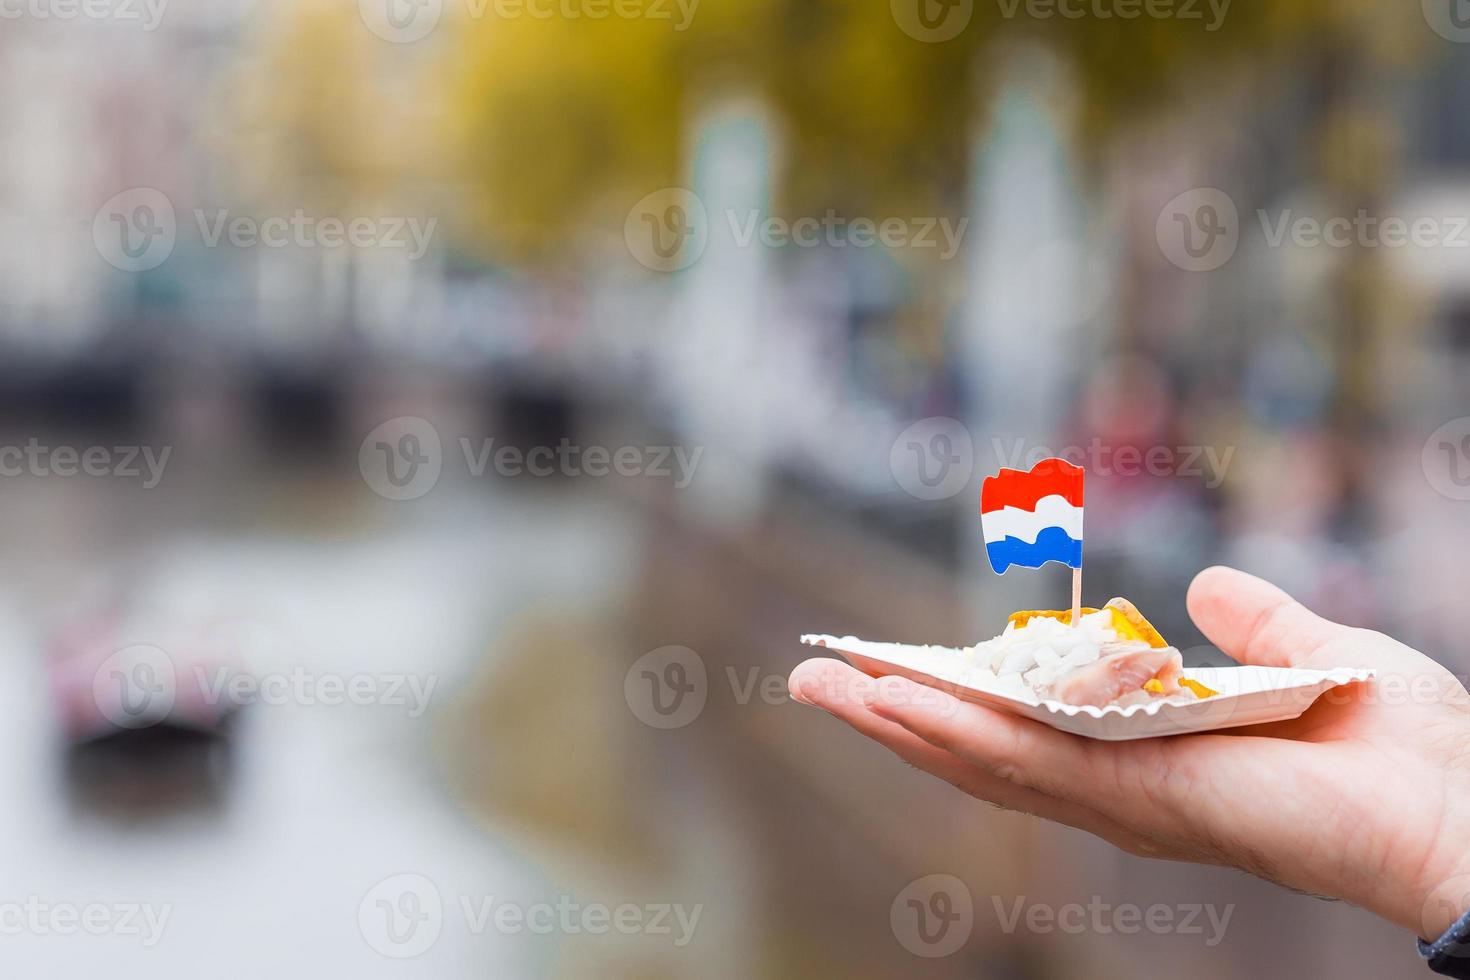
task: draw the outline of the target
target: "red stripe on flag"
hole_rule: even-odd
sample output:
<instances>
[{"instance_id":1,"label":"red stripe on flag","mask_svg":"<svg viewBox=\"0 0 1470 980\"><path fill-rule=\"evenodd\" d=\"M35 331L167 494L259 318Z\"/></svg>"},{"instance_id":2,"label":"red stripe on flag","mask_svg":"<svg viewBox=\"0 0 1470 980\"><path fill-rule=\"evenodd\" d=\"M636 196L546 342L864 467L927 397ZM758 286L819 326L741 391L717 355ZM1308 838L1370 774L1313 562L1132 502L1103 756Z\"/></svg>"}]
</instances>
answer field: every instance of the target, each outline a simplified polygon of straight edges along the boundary
<instances>
[{"instance_id":1,"label":"red stripe on flag","mask_svg":"<svg viewBox=\"0 0 1470 980\"><path fill-rule=\"evenodd\" d=\"M1034 512L1037 501L1051 495L1060 495L1070 504L1079 507L1083 506L1084 469L1061 458L1050 458L1041 461L1029 471L1002 468L996 476L986 478L982 485L980 513L988 513L1009 506Z\"/></svg>"}]
</instances>

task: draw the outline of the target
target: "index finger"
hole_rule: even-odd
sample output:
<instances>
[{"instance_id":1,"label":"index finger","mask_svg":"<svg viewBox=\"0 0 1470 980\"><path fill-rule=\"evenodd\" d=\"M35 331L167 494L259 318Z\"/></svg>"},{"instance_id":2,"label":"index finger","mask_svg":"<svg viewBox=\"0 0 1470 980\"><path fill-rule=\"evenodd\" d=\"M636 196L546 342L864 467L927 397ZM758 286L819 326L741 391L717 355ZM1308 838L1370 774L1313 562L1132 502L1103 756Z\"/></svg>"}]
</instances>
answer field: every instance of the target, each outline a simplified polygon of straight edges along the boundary
<instances>
[{"instance_id":1,"label":"index finger","mask_svg":"<svg viewBox=\"0 0 1470 980\"><path fill-rule=\"evenodd\" d=\"M1018 785L1095 810L1131 828L1152 835L1170 831L1178 796L1187 794L1187 786L1195 781L1193 760L1158 739L1129 742L1097 742L1052 728L1040 722L964 701L938 691L927 704L905 696L870 701L868 708L880 717L899 724L931 744ZM912 685L909 681L893 678L898 685Z\"/></svg>"}]
</instances>

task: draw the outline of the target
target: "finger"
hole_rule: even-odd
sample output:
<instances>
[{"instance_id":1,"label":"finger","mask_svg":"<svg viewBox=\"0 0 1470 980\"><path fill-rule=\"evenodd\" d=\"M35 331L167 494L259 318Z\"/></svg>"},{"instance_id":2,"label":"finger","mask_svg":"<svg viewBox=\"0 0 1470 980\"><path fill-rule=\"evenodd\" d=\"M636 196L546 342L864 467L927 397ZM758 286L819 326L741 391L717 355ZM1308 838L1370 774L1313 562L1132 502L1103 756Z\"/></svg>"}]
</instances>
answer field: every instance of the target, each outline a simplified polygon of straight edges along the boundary
<instances>
[{"instance_id":1,"label":"finger","mask_svg":"<svg viewBox=\"0 0 1470 980\"><path fill-rule=\"evenodd\" d=\"M895 688L890 697L869 704L874 713L898 724L925 741L993 774L997 778L1085 807L1145 837L1162 841L1177 836L1177 806L1186 802L1190 771L1182 762L1176 769L1169 760L1174 753L1160 740L1114 743L1094 742L1031 720L962 701L937 690L922 698L910 695L902 686L919 687L905 680L892 678Z\"/></svg>"},{"instance_id":2,"label":"finger","mask_svg":"<svg viewBox=\"0 0 1470 980\"><path fill-rule=\"evenodd\" d=\"M1234 658L1244 664L1280 667L1312 667L1315 655L1333 641L1347 637L1350 629L1317 616L1276 586L1244 572L1216 565L1199 573L1190 586L1186 601L1191 617L1208 639ZM1350 664L1335 663L1330 666L1345 666Z\"/></svg>"},{"instance_id":3,"label":"finger","mask_svg":"<svg viewBox=\"0 0 1470 980\"><path fill-rule=\"evenodd\" d=\"M788 682L794 698L827 711L862 734L878 741L908 762L948 781L970 794L1005 807L1052 818L1044 796L1003 782L956 757L933 746L894 723L876 716L867 708L867 700L877 695L878 681L839 661L828 659L814 659L799 665Z\"/></svg>"},{"instance_id":4,"label":"finger","mask_svg":"<svg viewBox=\"0 0 1470 980\"><path fill-rule=\"evenodd\" d=\"M1176 857L1176 853L1157 842L1137 834L1094 810L1012 783L931 744L896 723L876 715L868 706L869 701L882 700L884 684L835 659L820 658L803 662L791 675L789 685L793 698L826 710L867 737L879 742L904 761L942 779L970 795L1008 809L1037 816L1092 833L1132 853L1160 857Z\"/></svg>"},{"instance_id":5,"label":"finger","mask_svg":"<svg viewBox=\"0 0 1470 980\"><path fill-rule=\"evenodd\" d=\"M921 696L908 689L921 687L899 678L889 678L888 696L880 699L869 698L868 707L877 716L901 726L929 744L981 768L998 778L1048 795L1073 799L1064 782L1090 766L1084 740L1055 730L1041 724L959 700L940 691L924 688L928 695Z\"/></svg>"}]
</instances>

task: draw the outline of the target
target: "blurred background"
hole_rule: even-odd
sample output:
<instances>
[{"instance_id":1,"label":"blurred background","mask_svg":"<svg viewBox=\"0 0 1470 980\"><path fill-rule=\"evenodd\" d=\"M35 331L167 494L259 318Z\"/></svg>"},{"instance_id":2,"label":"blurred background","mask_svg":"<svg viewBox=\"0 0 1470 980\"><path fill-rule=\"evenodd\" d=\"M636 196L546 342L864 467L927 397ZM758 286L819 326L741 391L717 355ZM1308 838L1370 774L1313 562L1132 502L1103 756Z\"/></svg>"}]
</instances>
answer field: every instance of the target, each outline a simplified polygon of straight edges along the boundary
<instances>
[{"instance_id":1,"label":"blurred background","mask_svg":"<svg viewBox=\"0 0 1470 980\"><path fill-rule=\"evenodd\" d=\"M9 976L656 977L1200 977L1420 975L1411 937L1367 915L1218 869L1141 862L1080 834L973 802L785 695L803 631L963 645L994 634L1011 609L1066 605L1066 570L991 574L975 514L982 477L1059 453L1089 468L1086 602L1129 596L1194 663L1228 663L1188 622L1182 599L1193 572L1221 560L1267 575L1327 616L1392 632L1459 672L1470 484L1470 10L1458 0L890 0L295 0L0 0L0 655L5 659L0 958ZM1011 913L1088 907L1082 929ZM1158 908L1172 925L1140 928L1121 910ZM914 920L915 900L953 930Z\"/></svg>"}]
</instances>

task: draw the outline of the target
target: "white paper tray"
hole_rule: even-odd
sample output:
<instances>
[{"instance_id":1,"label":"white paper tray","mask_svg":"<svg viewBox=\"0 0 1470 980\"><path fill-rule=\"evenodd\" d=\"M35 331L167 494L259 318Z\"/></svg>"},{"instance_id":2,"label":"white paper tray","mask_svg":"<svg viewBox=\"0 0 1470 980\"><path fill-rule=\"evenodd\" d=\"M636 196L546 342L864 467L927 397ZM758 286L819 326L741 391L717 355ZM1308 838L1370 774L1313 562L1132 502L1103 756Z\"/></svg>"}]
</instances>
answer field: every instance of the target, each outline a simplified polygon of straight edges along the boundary
<instances>
[{"instance_id":1,"label":"white paper tray","mask_svg":"<svg viewBox=\"0 0 1470 980\"><path fill-rule=\"evenodd\" d=\"M1185 668L1185 675L1221 693L1208 699L1169 698L1123 707L1074 706L1051 700L1024 700L977 687L965 677L975 669L967 666L959 649L865 641L858 638L808 634L801 642L840 654L856 668L873 677L900 676L966 700L1031 718L1063 731L1101 740L1126 740L1191 733L1293 719L1301 715L1325 690L1375 677L1374 670L1347 668L1315 670L1253 666Z\"/></svg>"}]
</instances>

